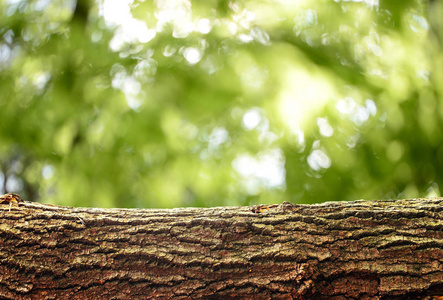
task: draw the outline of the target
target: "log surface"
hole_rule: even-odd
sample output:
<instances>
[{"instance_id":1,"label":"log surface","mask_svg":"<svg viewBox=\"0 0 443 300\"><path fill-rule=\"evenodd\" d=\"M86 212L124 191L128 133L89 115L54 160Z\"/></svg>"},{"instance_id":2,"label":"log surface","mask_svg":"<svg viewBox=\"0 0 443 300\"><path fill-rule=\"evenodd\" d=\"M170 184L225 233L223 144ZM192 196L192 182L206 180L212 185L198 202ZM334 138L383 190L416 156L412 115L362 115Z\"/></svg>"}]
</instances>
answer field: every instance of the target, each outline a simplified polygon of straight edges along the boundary
<instances>
[{"instance_id":1,"label":"log surface","mask_svg":"<svg viewBox=\"0 0 443 300\"><path fill-rule=\"evenodd\" d=\"M0 205L0 299L147 299L151 298L198 299L238 298L247 299L396 299L439 299L432 296L443 295L443 198L430 199L336 202L313 205L295 205L287 203L267 206L163 209L108 209L63 207L25 202L16 206Z\"/></svg>"}]
</instances>

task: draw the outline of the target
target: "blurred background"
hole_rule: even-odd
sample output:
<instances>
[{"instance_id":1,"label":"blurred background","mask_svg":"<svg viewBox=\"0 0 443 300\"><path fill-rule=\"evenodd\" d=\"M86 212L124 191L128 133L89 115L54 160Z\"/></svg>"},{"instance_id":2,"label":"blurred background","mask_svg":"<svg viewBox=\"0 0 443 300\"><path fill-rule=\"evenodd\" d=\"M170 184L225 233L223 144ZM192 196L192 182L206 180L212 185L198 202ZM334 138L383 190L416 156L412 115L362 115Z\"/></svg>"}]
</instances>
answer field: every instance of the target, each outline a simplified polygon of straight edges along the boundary
<instances>
[{"instance_id":1,"label":"blurred background","mask_svg":"<svg viewBox=\"0 0 443 300\"><path fill-rule=\"evenodd\" d=\"M309 203L339 200L401 198L439 196L443 184L443 106L442 1L404 0L360 0L356 1L326 0L229 1L149 0L0 0L0 192L19 192L25 200L74 206L121 207L161 207L247 205L284 202Z\"/></svg>"}]
</instances>

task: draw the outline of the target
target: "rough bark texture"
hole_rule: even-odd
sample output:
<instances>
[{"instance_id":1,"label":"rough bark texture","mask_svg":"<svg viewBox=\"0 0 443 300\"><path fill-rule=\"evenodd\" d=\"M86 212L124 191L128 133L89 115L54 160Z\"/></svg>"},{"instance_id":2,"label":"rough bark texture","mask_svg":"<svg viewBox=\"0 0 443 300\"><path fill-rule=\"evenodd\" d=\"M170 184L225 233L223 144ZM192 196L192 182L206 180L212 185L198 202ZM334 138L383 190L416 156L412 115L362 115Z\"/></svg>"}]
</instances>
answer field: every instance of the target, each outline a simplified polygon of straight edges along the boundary
<instances>
[{"instance_id":1,"label":"rough bark texture","mask_svg":"<svg viewBox=\"0 0 443 300\"><path fill-rule=\"evenodd\" d=\"M264 299L437 299L443 292L443 199L414 199L393 201L362 201L327 203L319 205L294 205L287 203L279 205L247 207L191 208L166 210L74 208L22 203L9 209L8 205L0 205L0 299L144 299L148 298L201 299L233 298Z\"/></svg>"}]
</instances>

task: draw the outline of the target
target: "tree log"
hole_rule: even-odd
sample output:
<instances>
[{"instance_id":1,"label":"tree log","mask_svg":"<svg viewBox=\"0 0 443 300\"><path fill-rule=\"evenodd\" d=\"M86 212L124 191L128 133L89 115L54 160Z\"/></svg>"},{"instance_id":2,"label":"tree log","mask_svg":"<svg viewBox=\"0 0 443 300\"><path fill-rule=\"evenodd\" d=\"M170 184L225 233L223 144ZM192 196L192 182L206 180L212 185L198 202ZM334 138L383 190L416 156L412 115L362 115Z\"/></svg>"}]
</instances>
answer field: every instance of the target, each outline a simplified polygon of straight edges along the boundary
<instances>
[{"instance_id":1,"label":"tree log","mask_svg":"<svg viewBox=\"0 0 443 300\"><path fill-rule=\"evenodd\" d=\"M66 207L25 202L13 205L10 212L7 204L0 204L0 298L9 299L219 299L436 299L443 294L443 198L425 199L339 202L310 205L283 204L239 207L156 209L107 209Z\"/></svg>"}]
</instances>

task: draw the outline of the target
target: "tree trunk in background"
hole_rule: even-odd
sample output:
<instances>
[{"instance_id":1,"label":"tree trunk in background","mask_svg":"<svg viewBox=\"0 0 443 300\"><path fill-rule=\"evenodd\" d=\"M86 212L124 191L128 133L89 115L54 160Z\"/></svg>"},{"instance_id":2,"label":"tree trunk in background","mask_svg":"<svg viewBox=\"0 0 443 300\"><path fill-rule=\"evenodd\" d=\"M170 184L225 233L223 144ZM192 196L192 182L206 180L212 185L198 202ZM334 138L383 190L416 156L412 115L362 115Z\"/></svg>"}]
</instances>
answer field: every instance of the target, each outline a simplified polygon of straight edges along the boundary
<instances>
[{"instance_id":1,"label":"tree trunk in background","mask_svg":"<svg viewBox=\"0 0 443 300\"><path fill-rule=\"evenodd\" d=\"M164 209L113 209L75 208L25 203L9 208L7 204L0 205L0 299L142 299L151 298L202 299L231 298L258 299L440 299L432 296L443 295L443 199L415 199L411 200L335 202L316 205L293 205L288 203L268 206Z\"/></svg>"}]
</instances>

